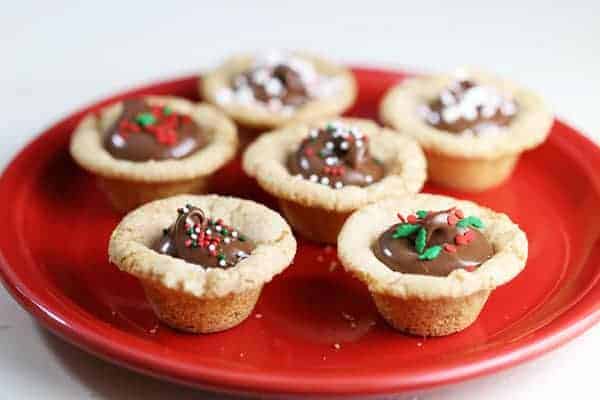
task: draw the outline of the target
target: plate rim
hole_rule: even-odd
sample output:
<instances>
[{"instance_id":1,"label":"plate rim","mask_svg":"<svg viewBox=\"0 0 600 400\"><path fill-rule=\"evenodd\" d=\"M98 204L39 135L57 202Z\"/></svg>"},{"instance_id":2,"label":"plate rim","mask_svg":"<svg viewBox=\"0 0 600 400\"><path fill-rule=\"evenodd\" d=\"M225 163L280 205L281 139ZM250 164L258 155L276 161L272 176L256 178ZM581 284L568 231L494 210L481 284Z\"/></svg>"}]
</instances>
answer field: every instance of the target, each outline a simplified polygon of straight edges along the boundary
<instances>
[{"instance_id":1,"label":"plate rim","mask_svg":"<svg viewBox=\"0 0 600 400\"><path fill-rule=\"evenodd\" d=\"M4 256L4 251L0 246L0 280L11 295L23 308L52 332L72 344L105 360L157 378L215 391L242 394L252 393L297 395L306 394L327 396L332 395L358 395L387 394L434 387L464 380L502 370L529 360L554 349L579 335L600 321L600 281L593 286L576 302L529 337L519 340L514 348L507 350L507 346L485 352L488 356L478 358L469 363L454 362L444 368L413 373L410 377L384 376L373 377L367 382L358 382L349 378L298 378L292 383L285 377L257 379L257 373L234 374L224 377L222 373L211 373L208 366L201 372L197 365L191 366L146 354L129 348L126 344L116 342L80 324L79 320L70 319L56 313L27 284L16 276ZM22 162L35 147L42 146L43 140L49 140L60 127L72 125L91 109L110 103L120 98L154 90L158 87L186 86L199 78L195 75L187 75L148 83L119 91L96 101L83 105L43 130L25 145L9 162L0 177L0 196L4 191L6 176ZM567 134L552 138L559 141L562 148L589 153L581 164L587 172L593 171L593 167L600 169L600 150L594 142L569 125L556 119L554 123L562 126ZM354 67L352 71L367 74L385 73L389 75L406 76L405 72L388 68ZM600 176L588 173L593 185L591 189L600 194ZM325 379L327 379L327 390L323 390Z\"/></svg>"}]
</instances>

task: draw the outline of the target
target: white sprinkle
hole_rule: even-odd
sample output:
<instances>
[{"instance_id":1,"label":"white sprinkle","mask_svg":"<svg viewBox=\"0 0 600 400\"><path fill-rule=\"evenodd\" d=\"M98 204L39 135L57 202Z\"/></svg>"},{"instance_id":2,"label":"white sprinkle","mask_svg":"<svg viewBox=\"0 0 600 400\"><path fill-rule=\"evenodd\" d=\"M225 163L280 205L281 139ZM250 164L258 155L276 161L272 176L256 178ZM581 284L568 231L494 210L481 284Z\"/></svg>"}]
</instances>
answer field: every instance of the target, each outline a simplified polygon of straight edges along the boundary
<instances>
[{"instance_id":1,"label":"white sprinkle","mask_svg":"<svg viewBox=\"0 0 600 400\"><path fill-rule=\"evenodd\" d=\"M316 183L318 180L319 179L317 175L313 174L309 176L309 180L312 182Z\"/></svg>"},{"instance_id":2,"label":"white sprinkle","mask_svg":"<svg viewBox=\"0 0 600 400\"><path fill-rule=\"evenodd\" d=\"M476 107L466 107L463 111L463 118L469 121L474 121L476 120L478 116L478 112Z\"/></svg>"},{"instance_id":3,"label":"white sprinkle","mask_svg":"<svg viewBox=\"0 0 600 400\"><path fill-rule=\"evenodd\" d=\"M232 240L228 237L226 237L225 236L224 241L225 244L229 244L231 241Z\"/></svg>"},{"instance_id":4,"label":"white sprinkle","mask_svg":"<svg viewBox=\"0 0 600 400\"><path fill-rule=\"evenodd\" d=\"M500 109L501 113L506 116L511 116L515 114L517 110L516 109L516 104L510 101L506 101L508 102L503 103Z\"/></svg>"},{"instance_id":5,"label":"white sprinkle","mask_svg":"<svg viewBox=\"0 0 600 400\"><path fill-rule=\"evenodd\" d=\"M328 185L330 181L328 177L324 176L322 178L321 176L320 183L324 185Z\"/></svg>"},{"instance_id":6,"label":"white sprinkle","mask_svg":"<svg viewBox=\"0 0 600 400\"><path fill-rule=\"evenodd\" d=\"M278 96L282 94L283 90L283 86L281 82L277 79L270 79L266 82L265 87L265 92L271 96Z\"/></svg>"},{"instance_id":7,"label":"white sprinkle","mask_svg":"<svg viewBox=\"0 0 600 400\"><path fill-rule=\"evenodd\" d=\"M337 189L341 189L344 185L342 181L337 181L335 184L335 188Z\"/></svg>"},{"instance_id":8,"label":"white sprinkle","mask_svg":"<svg viewBox=\"0 0 600 400\"><path fill-rule=\"evenodd\" d=\"M439 123L440 121L440 115L436 112L430 111L432 112L428 112L425 117L428 122L433 125L435 125Z\"/></svg>"},{"instance_id":9,"label":"white sprinkle","mask_svg":"<svg viewBox=\"0 0 600 400\"><path fill-rule=\"evenodd\" d=\"M304 157L302 157L300 161L300 165L302 169L307 170L310 168L310 164L308 160Z\"/></svg>"},{"instance_id":10,"label":"white sprinkle","mask_svg":"<svg viewBox=\"0 0 600 400\"><path fill-rule=\"evenodd\" d=\"M309 134L310 138L314 139L318 137L318 129L314 129L315 128L311 129L311 130Z\"/></svg>"},{"instance_id":11,"label":"white sprinkle","mask_svg":"<svg viewBox=\"0 0 600 400\"><path fill-rule=\"evenodd\" d=\"M325 143L325 145L326 149L331 150L335 149L333 148L335 147L333 142L329 142L329 141Z\"/></svg>"},{"instance_id":12,"label":"white sprinkle","mask_svg":"<svg viewBox=\"0 0 600 400\"><path fill-rule=\"evenodd\" d=\"M383 252L386 256L391 257L392 255L392 253L390 249L386 248L385 249L384 247Z\"/></svg>"},{"instance_id":13,"label":"white sprinkle","mask_svg":"<svg viewBox=\"0 0 600 400\"><path fill-rule=\"evenodd\" d=\"M348 141L344 141L340 143L340 148L343 150L348 150L349 148L349 143Z\"/></svg>"},{"instance_id":14,"label":"white sprinkle","mask_svg":"<svg viewBox=\"0 0 600 400\"><path fill-rule=\"evenodd\" d=\"M238 237L238 233L237 231L233 231L232 230L231 235L233 238L237 238Z\"/></svg>"},{"instance_id":15,"label":"white sprinkle","mask_svg":"<svg viewBox=\"0 0 600 400\"><path fill-rule=\"evenodd\" d=\"M365 177L365 181L368 183L372 183L373 181L373 177L370 175L366 175Z\"/></svg>"},{"instance_id":16,"label":"white sprinkle","mask_svg":"<svg viewBox=\"0 0 600 400\"><path fill-rule=\"evenodd\" d=\"M208 247L209 252L210 251L212 251L216 250L216 246L214 244L210 244Z\"/></svg>"},{"instance_id":17,"label":"white sprinkle","mask_svg":"<svg viewBox=\"0 0 600 400\"><path fill-rule=\"evenodd\" d=\"M496 113L497 109L493 107L485 106L484 106L481 111L481 115L485 118L492 118Z\"/></svg>"},{"instance_id":18,"label":"white sprinkle","mask_svg":"<svg viewBox=\"0 0 600 400\"><path fill-rule=\"evenodd\" d=\"M327 157L325 160L326 165L331 166L335 165L338 161L338 159L339 158L331 156L333 157Z\"/></svg>"},{"instance_id":19,"label":"white sprinkle","mask_svg":"<svg viewBox=\"0 0 600 400\"><path fill-rule=\"evenodd\" d=\"M222 227L221 225L217 225L216 224L215 229L217 232L221 232L222 228Z\"/></svg>"},{"instance_id":20,"label":"white sprinkle","mask_svg":"<svg viewBox=\"0 0 600 400\"><path fill-rule=\"evenodd\" d=\"M190 237L191 239L196 240L198 238L197 234L193 233L190 235Z\"/></svg>"},{"instance_id":21,"label":"white sprinkle","mask_svg":"<svg viewBox=\"0 0 600 400\"><path fill-rule=\"evenodd\" d=\"M205 232L207 235L211 235L212 234L212 230L209 228L208 227L205 231Z\"/></svg>"},{"instance_id":22,"label":"white sprinkle","mask_svg":"<svg viewBox=\"0 0 600 400\"><path fill-rule=\"evenodd\" d=\"M461 112L459 107L453 106L452 107L448 107L442 110L442 114L441 116L444 122L449 123L453 123L457 121L461 116Z\"/></svg>"},{"instance_id":23,"label":"white sprinkle","mask_svg":"<svg viewBox=\"0 0 600 400\"><path fill-rule=\"evenodd\" d=\"M450 91L446 90L445 90L440 94L440 98L443 105L446 106L454 105L456 102L456 100L454 96Z\"/></svg>"},{"instance_id":24,"label":"white sprinkle","mask_svg":"<svg viewBox=\"0 0 600 400\"><path fill-rule=\"evenodd\" d=\"M223 259L219 261L219 265L222 266L226 266L227 262L226 264L226 261Z\"/></svg>"}]
</instances>

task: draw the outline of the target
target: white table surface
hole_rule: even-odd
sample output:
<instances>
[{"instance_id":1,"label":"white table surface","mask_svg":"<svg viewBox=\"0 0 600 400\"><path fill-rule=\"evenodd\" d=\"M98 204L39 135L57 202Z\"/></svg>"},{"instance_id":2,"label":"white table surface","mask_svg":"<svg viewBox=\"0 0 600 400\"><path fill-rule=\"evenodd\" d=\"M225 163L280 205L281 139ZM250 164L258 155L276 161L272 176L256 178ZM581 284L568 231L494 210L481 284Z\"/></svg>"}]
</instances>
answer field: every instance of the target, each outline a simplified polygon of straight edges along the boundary
<instances>
[{"instance_id":1,"label":"white table surface","mask_svg":"<svg viewBox=\"0 0 600 400\"><path fill-rule=\"evenodd\" d=\"M600 90L600 1L571 1L562 6L549 7L546 1L527 2L506 0L498 3L457 1L449 2L419 1L406 6L396 2L363 1L351 6L348 1L258 2L254 1L172 2L125 2L108 0L100 2L61 1L43 2L24 0L3 4L0 18L0 106L2 118L0 168L40 130L78 106L135 84L209 68L230 53L252 49L295 48L312 50L342 61L419 69L448 70L462 64L478 65L511 77L544 94L559 115L598 141L600 130L598 94ZM45 332L0 288L0 399L115 399L216 398L211 395L148 378L96 359ZM506 371L451 386L400 397L410 399L538 399L593 398L597 385L600 325L563 347L528 363Z\"/></svg>"}]
</instances>

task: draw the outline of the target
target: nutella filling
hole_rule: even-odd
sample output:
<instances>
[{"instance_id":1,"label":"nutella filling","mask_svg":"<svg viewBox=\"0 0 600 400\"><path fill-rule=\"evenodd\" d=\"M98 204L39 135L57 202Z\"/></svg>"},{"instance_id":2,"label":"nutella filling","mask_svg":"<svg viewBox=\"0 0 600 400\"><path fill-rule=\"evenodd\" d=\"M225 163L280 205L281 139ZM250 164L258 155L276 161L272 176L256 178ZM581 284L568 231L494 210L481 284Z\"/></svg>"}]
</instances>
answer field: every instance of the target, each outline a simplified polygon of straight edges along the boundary
<instances>
[{"instance_id":1,"label":"nutella filling","mask_svg":"<svg viewBox=\"0 0 600 400\"><path fill-rule=\"evenodd\" d=\"M142 98L123 101L123 110L120 116L108 130L104 139L104 147L114 158L138 162L152 160L181 159L189 156L206 145L206 139L198 125L187 115L177 113L167 106L154 106L147 104Z\"/></svg>"},{"instance_id":2,"label":"nutella filling","mask_svg":"<svg viewBox=\"0 0 600 400\"><path fill-rule=\"evenodd\" d=\"M424 108L424 117L428 124L438 129L452 133L464 133L481 134L491 130L497 131L504 127L508 126L518 110L517 104L512 100L504 97L493 88L486 86L479 85L469 80L458 80L441 92L439 96Z\"/></svg>"},{"instance_id":3,"label":"nutella filling","mask_svg":"<svg viewBox=\"0 0 600 400\"><path fill-rule=\"evenodd\" d=\"M293 55L275 52L258 57L248 69L232 77L228 87L221 88L217 94L217 101L221 104L227 104L233 102L245 105L252 104L261 105L272 111L291 114L299 107L315 99L331 96L339 91L342 82L338 77L320 74L311 61Z\"/></svg>"},{"instance_id":4,"label":"nutella filling","mask_svg":"<svg viewBox=\"0 0 600 400\"><path fill-rule=\"evenodd\" d=\"M251 91L254 99L261 102L266 103L273 101L282 105L298 107L308 101L310 97L305 81L298 69L295 69L290 65L282 63L272 66L263 66L254 68L234 78L232 84L233 89L237 91L243 90L247 87Z\"/></svg>"},{"instance_id":5,"label":"nutella filling","mask_svg":"<svg viewBox=\"0 0 600 400\"><path fill-rule=\"evenodd\" d=\"M414 274L438 276L446 276L456 269L464 269L471 272L494 255L492 246L480 231L483 227L483 223L479 218L471 216L465 218L461 210L453 208L442 211L429 211L421 210L405 219L399 215L401 222L394 225L384 232L380 236L373 246L373 251L376 257L389 268L398 272Z\"/></svg>"},{"instance_id":6,"label":"nutella filling","mask_svg":"<svg viewBox=\"0 0 600 400\"><path fill-rule=\"evenodd\" d=\"M292 175L300 176L313 182L329 186L336 189L349 185L364 187L382 179L385 173L382 163L371 156L368 147L368 137L364 135L355 127L347 127L337 123L330 123L323 129L312 129L308 137L302 141L297 151L289 155L287 162L288 169Z\"/></svg>"},{"instance_id":7,"label":"nutella filling","mask_svg":"<svg viewBox=\"0 0 600 400\"><path fill-rule=\"evenodd\" d=\"M256 246L241 233L235 229L224 224L222 220L213 220L206 217L203 211L199 208L188 205L178 210L178 217L174 224L164 231L162 236L153 244L152 249L162 254L166 254L208 268L229 268L235 266L239 261L248 257Z\"/></svg>"}]
</instances>

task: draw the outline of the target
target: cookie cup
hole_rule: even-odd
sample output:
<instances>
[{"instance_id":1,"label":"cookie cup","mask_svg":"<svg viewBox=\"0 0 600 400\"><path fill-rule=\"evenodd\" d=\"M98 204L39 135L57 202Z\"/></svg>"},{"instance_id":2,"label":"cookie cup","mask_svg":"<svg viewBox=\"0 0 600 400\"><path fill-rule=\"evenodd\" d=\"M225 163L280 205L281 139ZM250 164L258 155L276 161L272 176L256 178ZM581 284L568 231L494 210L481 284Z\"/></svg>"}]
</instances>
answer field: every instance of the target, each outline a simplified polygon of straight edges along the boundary
<instances>
[{"instance_id":1,"label":"cookie cup","mask_svg":"<svg viewBox=\"0 0 600 400\"><path fill-rule=\"evenodd\" d=\"M476 320L492 291L497 287L508 282L521 272L525 266L528 250L528 243L524 232L505 215L479 206L474 203L436 195L418 194L381 201L363 208L352 215L341 230L338 241L338 255L346 270L366 284L381 315L391 326L400 331L419 336L444 336L463 330ZM373 254L372 247L382 233L398 220L397 213L409 215L420 209L431 210L442 210L455 206L463 210L465 214L479 217L486 224L482 233L493 246L494 255L473 272L459 269L444 277L410 274L392 271Z\"/></svg>"},{"instance_id":2,"label":"cookie cup","mask_svg":"<svg viewBox=\"0 0 600 400\"><path fill-rule=\"evenodd\" d=\"M219 100L219 91L230 86L232 78L248 70L256 60L256 56L247 54L235 56L227 60L218 68L203 75L199 82L199 91L204 100L219 107L246 131L255 133L282 126L292 122L306 121L321 117L340 115L354 103L357 93L357 87L355 79L352 73L348 68L338 65L318 56L302 52L292 52L291 56L300 58L309 62L313 65L317 73L336 80L336 90L328 96L321 97L310 100L290 113L286 113L279 110L272 110L260 103L241 104L236 102L224 102Z\"/></svg>"},{"instance_id":3,"label":"cookie cup","mask_svg":"<svg viewBox=\"0 0 600 400\"><path fill-rule=\"evenodd\" d=\"M519 108L509 125L500 132L481 136L462 134L455 134L440 130L428 124L423 117L420 109L431 102L457 78L453 75L440 75L416 77L398 85L388 91L380 106L380 117L385 124L415 138L421 145L426 153L428 164L428 176L430 180L441 185L465 191L482 191L501 184L510 177L522 152L540 145L548 136L553 120L551 111L539 96L510 82L479 71L469 70L467 76L477 83L494 87L502 94L515 100Z\"/></svg>"},{"instance_id":4,"label":"cookie cup","mask_svg":"<svg viewBox=\"0 0 600 400\"><path fill-rule=\"evenodd\" d=\"M241 323L252 311L259 297L263 286L290 264L296 252L296 242L288 225L278 213L252 201L214 195L199 196L191 195L182 195L149 203L129 213L116 228L111 237L109 245L109 260L121 270L135 276L139 279L158 318L166 324L178 330L196 333L207 333L225 330ZM166 255L158 253L151 249L152 244L162 235L162 230L173 223L176 217L176 209L187 204L199 207L213 218L220 218L228 224L237 228L257 245L250 256L229 269L208 268Z\"/></svg>"},{"instance_id":5,"label":"cookie cup","mask_svg":"<svg viewBox=\"0 0 600 400\"><path fill-rule=\"evenodd\" d=\"M119 103L106 107L96 114L89 114L81 121L73 134L70 145L71 155L80 166L97 176L99 186L106 194L113 207L119 211L126 212L140 205L157 199L164 198L183 193L205 193L211 175L235 156L238 144L236 127L227 117L211 105L195 103L180 98L161 96L149 96L144 99L151 104L168 106L178 113L189 115L200 128L209 141L205 146L186 158L166 160L154 160L139 162L114 158L103 146L104 138L107 130L121 115L123 104Z\"/></svg>"},{"instance_id":6,"label":"cookie cup","mask_svg":"<svg viewBox=\"0 0 600 400\"><path fill-rule=\"evenodd\" d=\"M266 191L278 199L281 210L294 230L306 238L317 242L335 244L341 227L352 212L361 207L389 196L418 192L422 187L426 178L426 165L425 158L418 144L410 138L389 129L381 127L370 120L353 118L338 118L334 120L326 119L309 123L298 123L263 135L247 148L243 158L243 167L245 172L256 179L259 185ZM307 136L311 128L318 127L322 128L332 121L338 121L344 124L357 127L369 137L369 150L372 156L382 161L386 174L383 179L366 187L346 186L339 190L292 175L288 170L286 164L288 156L297 150L300 144Z\"/></svg>"}]
</instances>

